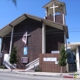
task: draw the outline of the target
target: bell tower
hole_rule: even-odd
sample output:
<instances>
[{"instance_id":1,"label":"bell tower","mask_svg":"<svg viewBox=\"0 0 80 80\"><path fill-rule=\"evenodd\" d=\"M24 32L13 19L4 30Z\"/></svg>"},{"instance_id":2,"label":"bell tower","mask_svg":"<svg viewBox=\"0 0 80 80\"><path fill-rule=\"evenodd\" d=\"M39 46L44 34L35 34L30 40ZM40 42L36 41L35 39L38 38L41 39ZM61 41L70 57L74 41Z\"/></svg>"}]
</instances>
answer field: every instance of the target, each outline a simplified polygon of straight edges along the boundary
<instances>
[{"instance_id":1,"label":"bell tower","mask_svg":"<svg viewBox=\"0 0 80 80\"><path fill-rule=\"evenodd\" d=\"M66 10L65 3L61 2L57 0L51 0L50 2L43 6L43 9L44 7L46 11L45 14L46 14L45 19L48 19L58 23L66 25L65 24L65 20Z\"/></svg>"}]
</instances>

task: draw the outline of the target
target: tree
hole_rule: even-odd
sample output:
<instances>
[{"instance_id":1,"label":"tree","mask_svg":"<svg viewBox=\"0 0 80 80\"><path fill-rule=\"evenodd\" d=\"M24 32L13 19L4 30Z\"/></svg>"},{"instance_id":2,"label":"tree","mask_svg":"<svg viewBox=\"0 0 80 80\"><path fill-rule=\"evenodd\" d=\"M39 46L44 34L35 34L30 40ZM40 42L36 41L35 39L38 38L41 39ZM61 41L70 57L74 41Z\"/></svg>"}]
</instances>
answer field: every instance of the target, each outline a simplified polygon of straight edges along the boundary
<instances>
[{"instance_id":1,"label":"tree","mask_svg":"<svg viewBox=\"0 0 80 80\"><path fill-rule=\"evenodd\" d=\"M15 47L13 47L11 52L9 61L12 65L16 63L17 61L18 63L17 56L17 51Z\"/></svg>"},{"instance_id":2,"label":"tree","mask_svg":"<svg viewBox=\"0 0 80 80\"><path fill-rule=\"evenodd\" d=\"M62 74L62 67L65 66L66 66L67 53L66 54L65 47L62 45L60 52L60 55L59 64L61 67L61 76Z\"/></svg>"}]
</instances>

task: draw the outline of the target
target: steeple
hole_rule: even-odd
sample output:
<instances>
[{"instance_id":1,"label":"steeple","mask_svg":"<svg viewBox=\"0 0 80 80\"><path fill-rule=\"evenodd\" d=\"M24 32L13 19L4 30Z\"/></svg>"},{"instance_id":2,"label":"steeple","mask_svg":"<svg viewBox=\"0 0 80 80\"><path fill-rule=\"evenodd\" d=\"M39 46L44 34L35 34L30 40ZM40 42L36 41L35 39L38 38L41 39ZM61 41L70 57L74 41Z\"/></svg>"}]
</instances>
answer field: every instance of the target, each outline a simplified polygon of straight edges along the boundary
<instances>
[{"instance_id":1,"label":"steeple","mask_svg":"<svg viewBox=\"0 0 80 80\"><path fill-rule=\"evenodd\" d=\"M50 2L43 6L43 8L47 9L46 10L46 14L45 18L51 20L55 22L60 23L65 25L65 20L66 10L65 3L61 2L57 0L51 0Z\"/></svg>"}]
</instances>

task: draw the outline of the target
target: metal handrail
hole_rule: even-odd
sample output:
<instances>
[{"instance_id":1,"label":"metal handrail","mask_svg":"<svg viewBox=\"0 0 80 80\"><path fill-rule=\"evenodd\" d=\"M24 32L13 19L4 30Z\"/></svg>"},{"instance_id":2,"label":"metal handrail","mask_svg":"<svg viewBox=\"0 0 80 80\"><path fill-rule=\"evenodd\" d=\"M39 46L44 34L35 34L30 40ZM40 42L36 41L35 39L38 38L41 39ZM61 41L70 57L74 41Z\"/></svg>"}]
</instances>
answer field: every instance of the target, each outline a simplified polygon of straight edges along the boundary
<instances>
[{"instance_id":1,"label":"metal handrail","mask_svg":"<svg viewBox=\"0 0 80 80\"><path fill-rule=\"evenodd\" d=\"M28 67L34 65L34 63L35 63L39 62L39 58L36 59L25 66Z\"/></svg>"},{"instance_id":2,"label":"metal handrail","mask_svg":"<svg viewBox=\"0 0 80 80\"><path fill-rule=\"evenodd\" d=\"M16 66L12 65L9 61L10 56L9 55L8 53L7 56L8 54L8 59L4 59L3 64L8 68L16 68Z\"/></svg>"}]
</instances>

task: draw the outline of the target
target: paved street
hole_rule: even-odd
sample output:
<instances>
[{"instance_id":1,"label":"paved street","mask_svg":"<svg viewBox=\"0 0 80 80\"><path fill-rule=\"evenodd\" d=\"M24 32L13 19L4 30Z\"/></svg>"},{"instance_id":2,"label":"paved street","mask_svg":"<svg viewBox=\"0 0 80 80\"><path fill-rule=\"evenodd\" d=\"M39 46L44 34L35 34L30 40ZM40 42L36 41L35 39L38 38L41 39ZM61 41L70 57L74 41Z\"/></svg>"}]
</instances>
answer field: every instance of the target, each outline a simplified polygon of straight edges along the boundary
<instances>
[{"instance_id":1,"label":"paved street","mask_svg":"<svg viewBox=\"0 0 80 80\"><path fill-rule=\"evenodd\" d=\"M74 79L65 78L63 79L55 77L51 77L41 76L36 76L32 75L34 76L30 75L17 74L9 72L9 73L0 72L0 80L72 80ZM75 80L80 80L78 79L77 79Z\"/></svg>"}]
</instances>

